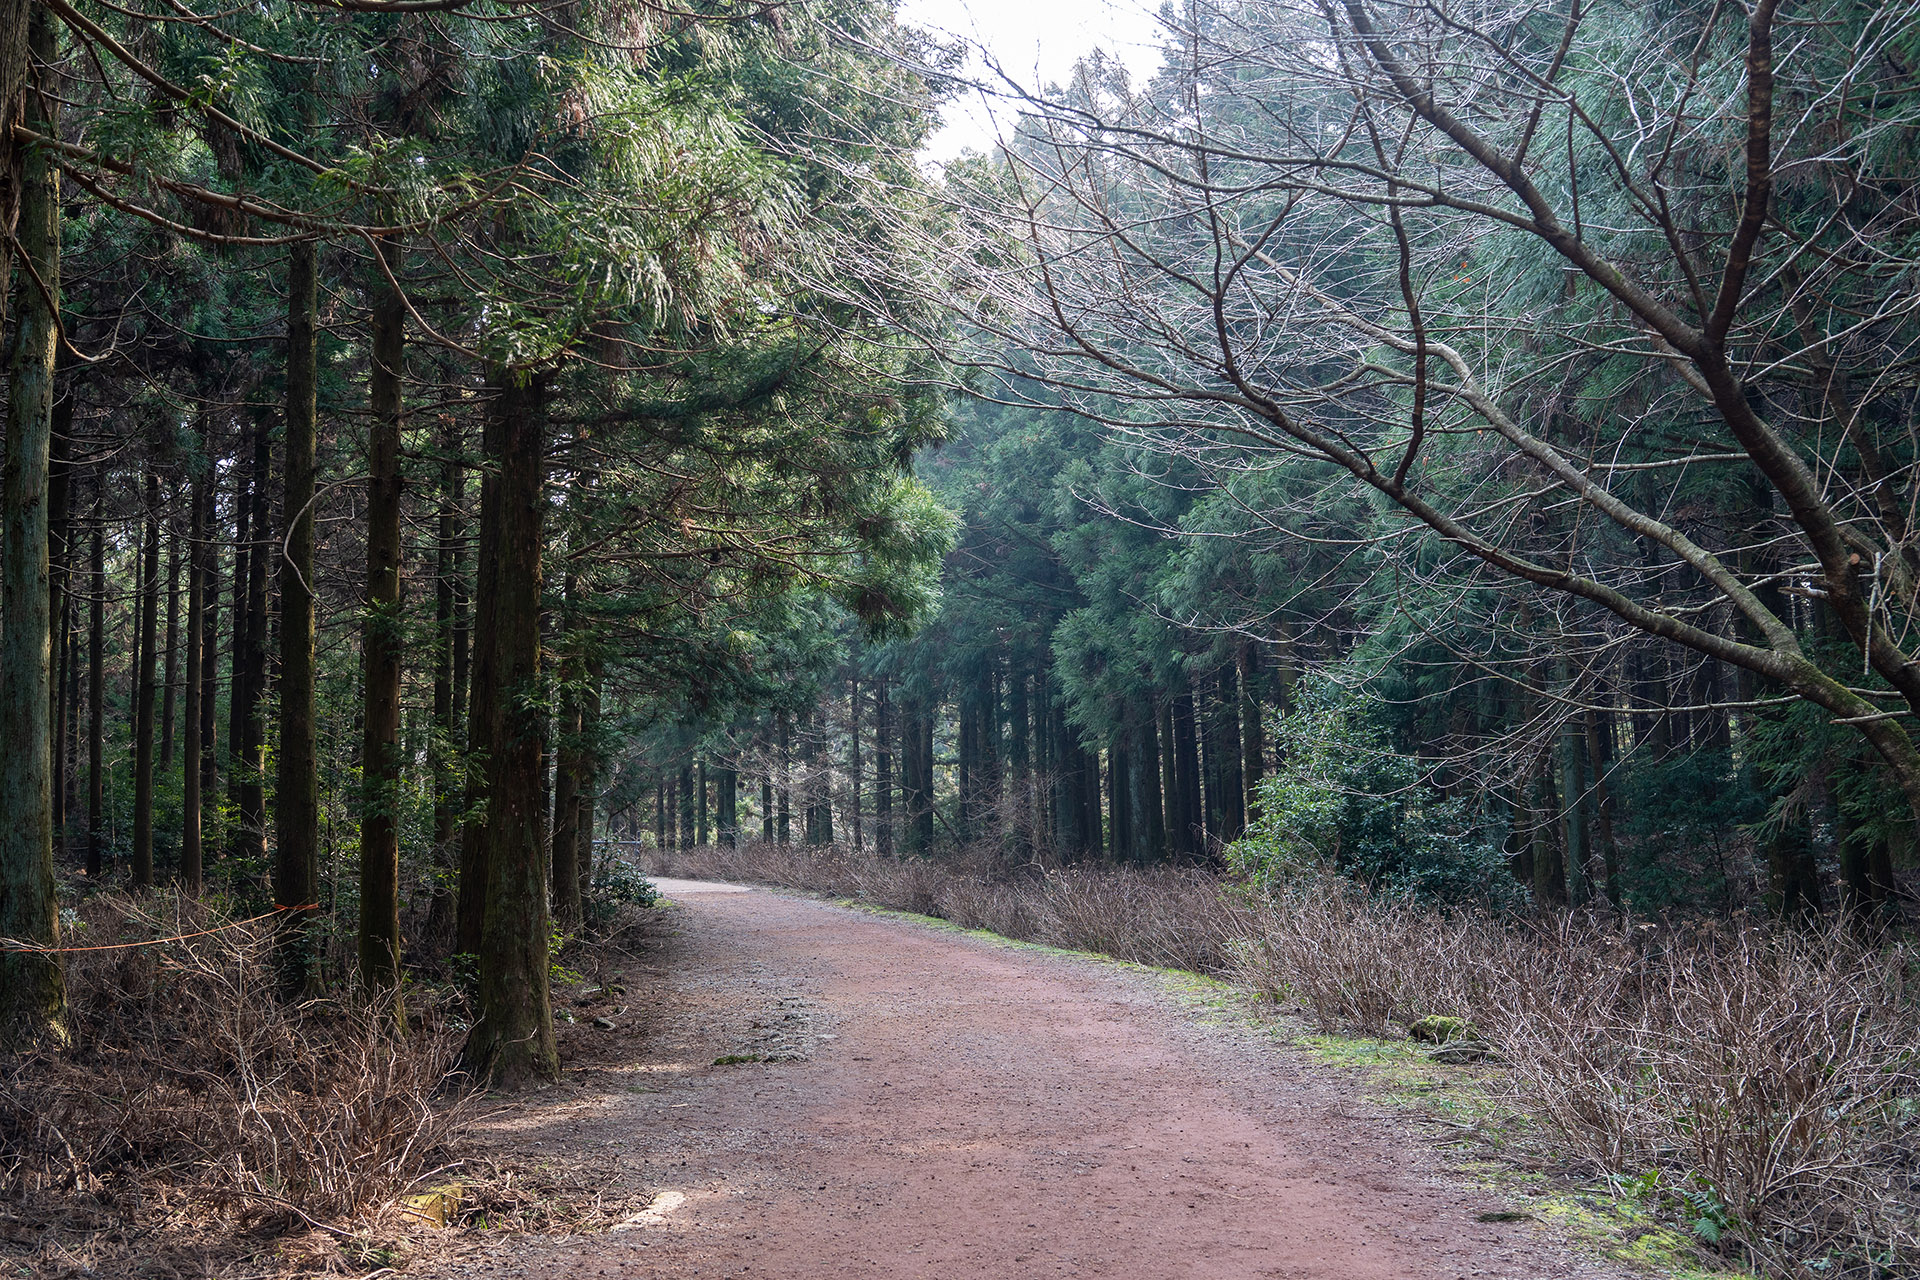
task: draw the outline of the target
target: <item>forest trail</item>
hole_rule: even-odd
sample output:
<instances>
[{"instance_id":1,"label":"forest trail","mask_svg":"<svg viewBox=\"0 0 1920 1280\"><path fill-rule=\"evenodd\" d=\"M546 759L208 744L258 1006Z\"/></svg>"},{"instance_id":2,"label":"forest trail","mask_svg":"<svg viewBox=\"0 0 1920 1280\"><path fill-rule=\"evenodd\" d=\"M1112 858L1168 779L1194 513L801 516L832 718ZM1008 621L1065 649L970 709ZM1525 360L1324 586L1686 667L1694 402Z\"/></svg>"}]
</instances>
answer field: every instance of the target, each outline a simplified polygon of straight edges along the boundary
<instances>
[{"instance_id":1,"label":"forest trail","mask_svg":"<svg viewBox=\"0 0 1920 1280\"><path fill-rule=\"evenodd\" d=\"M565 1279L768 1276L789 1280L1093 1276L1145 1280L1281 1277L1317 1280L1597 1277L1616 1273L1563 1251L1536 1224L1479 1222L1498 1203L1440 1180L1405 1125L1359 1101L1359 1085L1245 1032L1207 1023L1154 975L800 898L696 882L664 882L679 918L666 975L673 1011L649 1032L655 1052L613 1102L565 1122L530 1114L520 1136L551 1158L621 1149L621 1170L657 1192L656 1209L609 1234L501 1244L454 1274Z\"/></svg>"}]
</instances>

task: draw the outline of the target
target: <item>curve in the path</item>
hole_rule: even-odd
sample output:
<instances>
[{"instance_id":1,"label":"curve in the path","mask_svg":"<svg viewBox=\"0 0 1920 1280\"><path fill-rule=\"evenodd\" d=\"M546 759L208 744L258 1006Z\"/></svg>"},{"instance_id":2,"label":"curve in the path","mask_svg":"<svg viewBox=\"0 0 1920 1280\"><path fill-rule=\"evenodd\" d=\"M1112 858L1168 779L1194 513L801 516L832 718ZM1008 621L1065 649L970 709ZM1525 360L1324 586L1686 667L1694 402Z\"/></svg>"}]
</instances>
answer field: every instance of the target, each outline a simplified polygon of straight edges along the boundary
<instances>
[{"instance_id":1,"label":"curve in the path","mask_svg":"<svg viewBox=\"0 0 1920 1280\"><path fill-rule=\"evenodd\" d=\"M570 1242L524 1272L549 1277L776 1277L797 1280L1029 1277L1225 1280L1435 1280L1607 1276L1611 1271L1568 1255L1531 1224L1479 1222L1497 1203L1434 1178L1395 1120L1372 1114L1291 1053L1192 1018L1148 975L789 896L681 881L665 887L682 912L673 982L716 1008L746 983L760 1010L745 1044L764 1060L659 1073L625 1120L649 1181L668 1193L628 1231Z\"/></svg>"}]
</instances>

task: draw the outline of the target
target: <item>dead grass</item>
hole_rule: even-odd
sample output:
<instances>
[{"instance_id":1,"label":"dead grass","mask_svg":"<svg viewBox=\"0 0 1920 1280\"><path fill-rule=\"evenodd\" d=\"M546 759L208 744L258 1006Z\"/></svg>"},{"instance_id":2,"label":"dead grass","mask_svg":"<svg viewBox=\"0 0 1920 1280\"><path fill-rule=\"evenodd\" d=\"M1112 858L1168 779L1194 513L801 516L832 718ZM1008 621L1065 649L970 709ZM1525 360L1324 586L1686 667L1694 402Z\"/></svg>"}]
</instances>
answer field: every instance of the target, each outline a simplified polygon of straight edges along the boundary
<instances>
[{"instance_id":1,"label":"dead grass","mask_svg":"<svg viewBox=\"0 0 1920 1280\"><path fill-rule=\"evenodd\" d=\"M394 1037L366 1009L339 998L284 1005L274 996L266 923L154 946L73 954L68 972L73 1042L0 1061L0 1257L43 1275L114 1274L136 1258L151 1272L203 1273L256 1255L283 1255L285 1239L313 1231L345 1241L415 1184L430 1179L453 1159L449 1146L467 1111L467 1098L452 1082L459 1037L425 993L411 1000L412 1026ZM144 900L102 897L86 904L84 937L91 944L174 935L225 923L203 909L164 897Z\"/></svg>"}]
</instances>

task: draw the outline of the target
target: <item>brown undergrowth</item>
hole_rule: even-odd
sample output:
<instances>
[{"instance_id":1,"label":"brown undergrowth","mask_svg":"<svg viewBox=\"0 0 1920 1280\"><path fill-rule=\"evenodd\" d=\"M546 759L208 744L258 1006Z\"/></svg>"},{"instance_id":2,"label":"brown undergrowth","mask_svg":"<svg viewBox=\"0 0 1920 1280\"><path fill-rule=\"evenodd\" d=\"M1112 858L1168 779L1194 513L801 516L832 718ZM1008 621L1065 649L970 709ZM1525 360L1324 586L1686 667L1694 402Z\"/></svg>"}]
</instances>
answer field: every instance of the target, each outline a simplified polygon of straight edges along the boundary
<instances>
[{"instance_id":1,"label":"brown undergrowth","mask_svg":"<svg viewBox=\"0 0 1920 1280\"><path fill-rule=\"evenodd\" d=\"M294 1003L276 998L270 921L238 922L168 894L136 898L103 893L82 903L74 942L97 948L68 955L71 1042L0 1057L0 1271L46 1277L133 1275L197 1277L359 1275L460 1246L463 1227L495 1239L504 1231L567 1231L606 1225L602 1189L467 1138L469 1123L489 1106L457 1070L464 1009L452 989L408 986L406 1034L395 1036L374 1008L338 993ZM631 945L632 911L625 911L568 955L569 964L592 969L604 948ZM201 935L144 945L115 945L185 934Z\"/></svg>"},{"instance_id":2,"label":"brown undergrowth","mask_svg":"<svg viewBox=\"0 0 1920 1280\"><path fill-rule=\"evenodd\" d=\"M865 901L1019 939L1224 977L1251 994L1295 1005L1317 1030L1393 1037L1423 1018L1442 1018L1438 1034L1463 1040L1448 1052L1491 1059L1505 1102L1531 1117L1563 1154L1619 1194L1687 1232L1703 1252L1777 1274L1870 1280L1920 1274L1920 966L1910 941L1866 935L1842 919L1792 928L1753 918L1662 925L1593 914L1531 919L1381 900L1334 876L1307 875L1258 896L1196 869L1009 868L977 855L949 862L754 842L740 846L653 854L656 873L740 879Z\"/></svg>"}]
</instances>

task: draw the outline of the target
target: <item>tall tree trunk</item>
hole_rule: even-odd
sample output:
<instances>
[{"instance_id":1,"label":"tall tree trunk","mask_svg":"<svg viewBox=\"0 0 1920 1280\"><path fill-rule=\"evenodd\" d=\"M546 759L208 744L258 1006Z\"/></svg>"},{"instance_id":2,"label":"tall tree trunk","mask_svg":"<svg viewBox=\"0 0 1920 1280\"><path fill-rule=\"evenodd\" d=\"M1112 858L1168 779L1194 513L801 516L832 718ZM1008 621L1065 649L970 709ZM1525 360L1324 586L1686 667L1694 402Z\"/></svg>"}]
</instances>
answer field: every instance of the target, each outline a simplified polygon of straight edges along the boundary
<instances>
[{"instance_id":1,"label":"tall tree trunk","mask_svg":"<svg viewBox=\"0 0 1920 1280\"><path fill-rule=\"evenodd\" d=\"M1175 770L1179 796L1178 817L1175 833L1177 854L1188 859L1199 855L1205 847L1205 837L1200 765L1195 708L1190 679L1183 672L1172 699L1171 715L1174 738Z\"/></svg>"},{"instance_id":2,"label":"tall tree trunk","mask_svg":"<svg viewBox=\"0 0 1920 1280\"><path fill-rule=\"evenodd\" d=\"M373 418L369 429L366 564L366 609L363 631L365 679L362 731L363 801L359 871L360 905L357 976L365 992L392 993L394 1024L404 1025L400 1007L399 842L401 677L404 620L401 603L401 554L402 480L400 470L406 311L403 299L377 268L371 286L369 399ZM388 268L397 274L399 255L391 241L382 241L377 248Z\"/></svg>"},{"instance_id":3,"label":"tall tree trunk","mask_svg":"<svg viewBox=\"0 0 1920 1280\"><path fill-rule=\"evenodd\" d=\"M273 881L275 906L285 912L275 941L281 989L292 996L306 992L315 982L315 959L308 930L319 892L317 739L315 720L315 576L313 503L315 498L317 413L316 391L317 245L307 240L289 250L283 508L287 527L281 588L279 738L276 796L276 861ZM195 745L188 746L190 771Z\"/></svg>"},{"instance_id":4,"label":"tall tree trunk","mask_svg":"<svg viewBox=\"0 0 1920 1280\"><path fill-rule=\"evenodd\" d=\"M239 816L244 810L246 720L250 700L247 662L251 652L246 630L251 616L247 595L253 549L251 528L253 487L264 484L266 479L253 471L253 455L248 449L248 435L243 428L237 437L236 458L233 508L234 556L230 588L228 724L227 729L227 806L234 822L223 826L220 854L245 854L248 843L239 829Z\"/></svg>"},{"instance_id":5,"label":"tall tree trunk","mask_svg":"<svg viewBox=\"0 0 1920 1280\"><path fill-rule=\"evenodd\" d=\"M1242 642L1238 651L1241 702L1242 778L1244 790L1244 822L1254 822L1259 816L1259 786L1264 772L1265 740L1264 710L1260 693L1262 685L1258 647L1250 642Z\"/></svg>"},{"instance_id":6,"label":"tall tree trunk","mask_svg":"<svg viewBox=\"0 0 1920 1280\"><path fill-rule=\"evenodd\" d=\"M1157 700L1157 733L1160 754L1161 786L1163 798L1163 847L1169 855L1177 859L1189 853L1182 831L1184 823L1173 724L1173 700L1170 695Z\"/></svg>"},{"instance_id":7,"label":"tall tree trunk","mask_svg":"<svg viewBox=\"0 0 1920 1280\"><path fill-rule=\"evenodd\" d=\"M592 886L596 821L602 766L600 739L604 682L604 660L596 654L585 663L586 682L582 695L580 765L577 830L577 875L583 894Z\"/></svg>"},{"instance_id":8,"label":"tall tree trunk","mask_svg":"<svg viewBox=\"0 0 1920 1280\"><path fill-rule=\"evenodd\" d=\"M1130 809L1132 837L1130 858L1141 865L1156 863L1164 856L1163 842L1164 826L1160 781L1160 755L1155 720L1136 703L1130 709L1132 744L1129 754Z\"/></svg>"},{"instance_id":9,"label":"tall tree trunk","mask_svg":"<svg viewBox=\"0 0 1920 1280\"><path fill-rule=\"evenodd\" d=\"M29 151L20 175L17 240L23 265L38 277L39 285L23 281L9 364L9 419L0 489L4 535L0 552L0 739L6 746L0 753L0 936L53 946L61 942L52 853L50 610L48 500L59 273L59 178L44 150ZM57 953L0 950L0 1040L66 1039L64 975ZM30 44L41 75L50 77L55 55L53 19L43 7L33 6ZM56 134L54 85L44 83L28 102L28 121L44 134ZM9 86L13 63L11 33L0 49L0 86ZM0 101L12 119L10 94Z\"/></svg>"},{"instance_id":10,"label":"tall tree trunk","mask_svg":"<svg viewBox=\"0 0 1920 1280\"><path fill-rule=\"evenodd\" d=\"M485 630L498 614L500 545L503 521L500 511L500 481L495 465L481 469L480 524L475 566L475 589L469 632L473 639L470 653L469 676L466 818L461 833L461 859L458 886L456 952L477 957L482 943L489 880L487 808L489 804L487 755L495 725L497 695L493 637ZM486 420L482 450L490 462L498 458L505 432L499 415L509 409L519 413L522 405L497 404Z\"/></svg>"},{"instance_id":11,"label":"tall tree trunk","mask_svg":"<svg viewBox=\"0 0 1920 1280\"><path fill-rule=\"evenodd\" d=\"M850 671L848 679L849 733L850 756L849 761L850 798L849 813L852 843L857 854L864 849L864 835L862 823L862 778L860 696L860 687L857 671Z\"/></svg>"},{"instance_id":12,"label":"tall tree trunk","mask_svg":"<svg viewBox=\"0 0 1920 1280\"><path fill-rule=\"evenodd\" d=\"M218 822L208 820L206 813L218 794L218 648L221 589L217 504L217 481L211 473L205 483L202 518L203 598L205 614L197 620L201 635L201 698L198 708L201 732L201 754L198 765L203 816L201 830L204 866L220 855ZM212 424L209 420L205 434L210 468L212 456Z\"/></svg>"},{"instance_id":13,"label":"tall tree trunk","mask_svg":"<svg viewBox=\"0 0 1920 1280\"><path fill-rule=\"evenodd\" d=\"M436 939L445 937L453 904L452 879L441 873L457 867L459 787L453 760L458 723L454 667L460 568L458 506L461 472L459 463L460 433L457 417L448 414L439 441L442 454L435 554L435 642L433 652L433 730L429 746L429 773L433 789L434 835L434 874L429 931Z\"/></svg>"},{"instance_id":14,"label":"tall tree trunk","mask_svg":"<svg viewBox=\"0 0 1920 1280\"><path fill-rule=\"evenodd\" d=\"M894 854L895 834L893 824L893 778L894 756L892 749L893 721L890 687L886 676L881 676L874 682L873 691L875 707L874 747L875 765L874 814L875 846L879 856L890 857Z\"/></svg>"},{"instance_id":15,"label":"tall tree trunk","mask_svg":"<svg viewBox=\"0 0 1920 1280\"><path fill-rule=\"evenodd\" d=\"M761 811L761 838L764 842L771 843L775 841L775 804L774 795L775 789L772 774L769 773L762 778L760 803Z\"/></svg>"},{"instance_id":16,"label":"tall tree trunk","mask_svg":"<svg viewBox=\"0 0 1920 1280\"><path fill-rule=\"evenodd\" d=\"M182 819L180 853L180 879L183 893L194 898L202 894L204 869L201 774L202 738L200 709L204 663L200 619L207 587L203 547L208 535L205 517L206 482L197 472L190 481L189 498L187 620L183 684ZM286 803L283 783L280 802Z\"/></svg>"},{"instance_id":17,"label":"tall tree trunk","mask_svg":"<svg viewBox=\"0 0 1920 1280\"><path fill-rule=\"evenodd\" d=\"M1610 904L1617 909L1622 905L1622 890L1620 858L1614 825L1614 800L1611 776L1613 758L1612 741L1614 712L1588 709L1585 714L1585 730L1588 758L1592 774L1593 809L1597 836L1604 864L1605 892Z\"/></svg>"},{"instance_id":18,"label":"tall tree trunk","mask_svg":"<svg viewBox=\"0 0 1920 1280\"><path fill-rule=\"evenodd\" d=\"M90 552L89 667L88 699L89 705L89 758L87 872L90 883L98 883L105 871L104 790L104 723L105 679L104 668L106 579L104 561L103 509L96 480L93 535Z\"/></svg>"},{"instance_id":19,"label":"tall tree trunk","mask_svg":"<svg viewBox=\"0 0 1920 1280\"><path fill-rule=\"evenodd\" d=\"M578 691L582 675L574 610L578 607L576 576L570 568L565 574L562 594L565 603L557 682L555 799L551 861L551 897L556 916L563 928L576 928L581 918L582 901L579 874L578 802L581 769L580 742L583 726L582 704Z\"/></svg>"},{"instance_id":20,"label":"tall tree trunk","mask_svg":"<svg viewBox=\"0 0 1920 1280\"><path fill-rule=\"evenodd\" d=\"M57 395L50 416L48 517L49 523L49 616L51 623L51 756L50 760L51 824L57 855L65 846L68 730L65 698L72 661L71 521L72 471L69 461L73 400L71 390ZM61 362L56 359L56 379Z\"/></svg>"},{"instance_id":21,"label":"tall tree trunk","mask_svg":"<svg viewBox=\"0 0 1920 1280\"><path fill-rule=\"evenodd\" d=\"M777 713L777 740L779 756L778 808L776 826L776 838L780 844L790 843L791 829L792 764L791 751L791 727L789 713L783 710Z\"/></svg>"},{"instance_id":22,"label":"tall tree trunk","mask_svg":"<svg viewBox=\"0 0 1920 1280\"><path fill-rule=\"evenodd\" d=\"M163 773L171 767L175 753L175 720L178 678L178 626L180 559L181 552L176 523L170 519L168 539L166 605L161 684L162 707L160 725L159 769Z\"/></svg>"},{"instance_id":23,"label":"tall tree trunk","mask_svg":"<svg viewBox=\"0 0 1920 1280\"><path fill-rule=\"evenodd\" d=\"M242 749L247 765L240 790L239 823L242 855L257 865L266 863L265 777L266 761L266 730L265 709L268 685L271 630L270 609L270 568L275 549L271 519L271 440L266 422L262 421L254 429L254 476L250 529L253 545L248 564L247 698Z\"/></svg>"},{"instance_id":24,"label":"tall tree trunk","mask_svg":"<svg viewBox=\"0 0 1920 1280\"><path fill-rule=\"evenodd\" d=\"M696 800L694 788L695 774L692 752L688 752L681 757L677 787L678 809L678 848L691 849L695 844L695 822Z\"/></svg>"},{"instance_id":25,"label":"tall tree trunk","mask_svg":"<svg viewBox=\"0 0 1920 1280\"><path fill-rule=\"evenodd\" d=\"M542 798L543 714L539 702L543 521L545 490L546 385L543 378L496 368L492 376L488 458L497 468L497 491L490 509L498 527L489 542L496 555L491 612L476 615L476 631L488 652L488 679L497 692L489 699L485 762L487 809L486 891L478 970L479 1018L465 1046L465 1061L476 1076L504 1086L558 1075L549 986L547 848Z\"/></svg>"},{"instance_id":26,"label":"tall tree trunk","mask_svg":"<svg viewBox=\"0 0 1920 1280\"><path fill-rule=\"evenodd\" d=\"M156 676L156 638L159 591L159 518L160 488L157 474L148 470L145 485L146 510L140 596L137 601L139 638L134 721L134 798L131 878L136 889L153 886L154 750Z\"/></svg>"}]
</instances>

